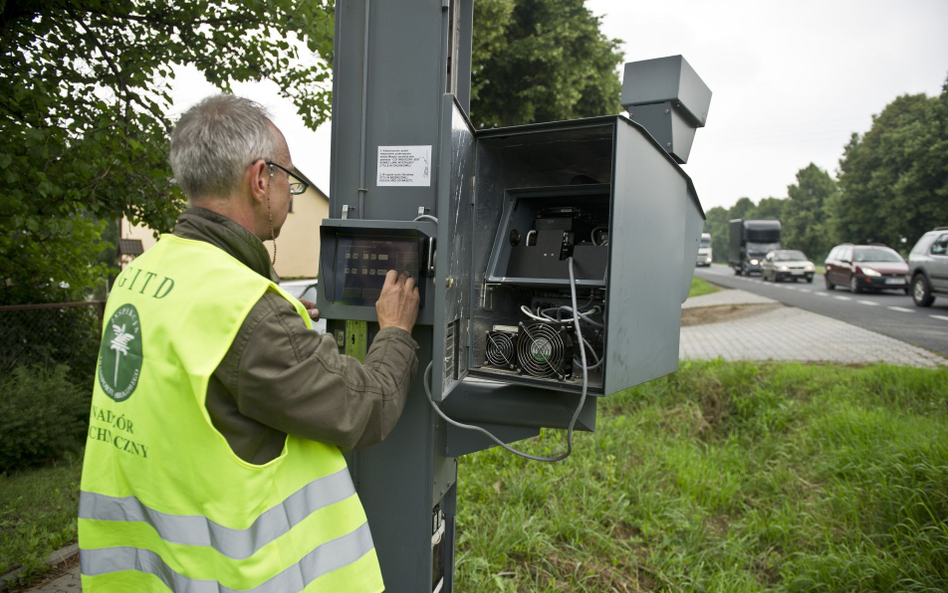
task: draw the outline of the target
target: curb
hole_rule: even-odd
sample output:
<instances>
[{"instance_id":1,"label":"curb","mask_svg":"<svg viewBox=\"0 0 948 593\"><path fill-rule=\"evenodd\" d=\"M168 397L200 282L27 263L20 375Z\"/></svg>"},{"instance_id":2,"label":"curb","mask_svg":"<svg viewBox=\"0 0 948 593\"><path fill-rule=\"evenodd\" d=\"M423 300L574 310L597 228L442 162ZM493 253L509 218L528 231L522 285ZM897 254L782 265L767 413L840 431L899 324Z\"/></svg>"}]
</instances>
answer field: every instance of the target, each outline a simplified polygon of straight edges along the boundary
<instances>
[{"instance_id":1,"label":"curb","mask_svg":"<svg viewBox=\"0 0 948 593\"><path fill-rule=\"evenodd\" d=\"M52 567L61 565L74 558L79 552L79 547L77 543L73 543L57 550L50 554L45 564ZM0 577L0 591L6 591L10 586L19 576L23 572L23 568L18 568Z\"/></svg>"}]
</instances>

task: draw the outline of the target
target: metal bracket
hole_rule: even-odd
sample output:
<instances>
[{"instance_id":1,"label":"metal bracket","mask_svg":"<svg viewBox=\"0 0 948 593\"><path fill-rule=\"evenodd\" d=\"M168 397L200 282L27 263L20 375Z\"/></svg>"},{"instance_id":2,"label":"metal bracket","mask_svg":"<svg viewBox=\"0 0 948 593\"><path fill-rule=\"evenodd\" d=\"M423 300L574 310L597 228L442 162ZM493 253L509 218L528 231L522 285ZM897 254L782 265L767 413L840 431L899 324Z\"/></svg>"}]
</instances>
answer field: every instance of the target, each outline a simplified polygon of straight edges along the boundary
<instances>
[{"instance_id":1,"label":"metal bracket","mask_svg":"<svg viewBox=\"0 0 948 593\"><path fill-rule=\"evenodd\" d=\"M420 216L419 217L427 214L431 210L430 209L424 206L420 206L418 207L417 216Z\"/></svg>"},{"instance_id":2,"label":"metal bracket","mask_svg":"<svg viewBox=\"0 0 948 593\"><path fill-rule=\"evenodd\" d=\"M340 218L344 220L348 219L348 215L351 207L347 204L343 204L342 207L341 214Z\"/></svg>"},{"instance_id":3,"label":"metal bracket","mask_svg":"<svg viewBox=\"0 0 948 593\"><path fill-rule=\"evenodd\" d=\"M493 284L484 282L481 292L481 300L480 307L485 310L489 311L492 310L492 297L494 288L500 284ZM490 296L490 302L488 302L488 296Z\"/></svg>"},{"instance_id":4,"label":"metal bracket","mask_svg":"<svg viewBox=\"0 0 948 593\"><path fill-rule=\"evenodd\" d=\"M432 236L428 241L428 258L427 264L428 277L435 278L435 267L436 247L435 249L436 239Z\"/></svg>"}]
</instances>

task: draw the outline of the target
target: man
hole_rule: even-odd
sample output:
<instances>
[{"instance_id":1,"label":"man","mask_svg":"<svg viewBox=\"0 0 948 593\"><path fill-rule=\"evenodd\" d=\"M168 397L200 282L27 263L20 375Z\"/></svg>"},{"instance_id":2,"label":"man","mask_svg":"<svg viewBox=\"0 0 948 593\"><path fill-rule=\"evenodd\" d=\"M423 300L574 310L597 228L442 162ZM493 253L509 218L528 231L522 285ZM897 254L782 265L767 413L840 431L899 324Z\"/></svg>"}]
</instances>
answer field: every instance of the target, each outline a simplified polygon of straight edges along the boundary
<instances>
[{"instance_id":1,"label":"man","mask_svg":"<svg viewBox=\"0 0 948 593\"><path fill-rule=\"evenodd\" d=\"M262 240L276 238L286 218L292 193L302 193L306 184L296 177L286 141L258 104L221 94L204 100L184 114L172 133L170 158L175 176L192 206L179 218L173 235L166 235L118 276L107 305L81 487L79 518L82 584L84 592L253 591L281 593L308 591L375 593L384 588L366 519L339 448L364 447L382 441L398 420L418 364L411 332L418 314L419 293L412 278L389 270L376 307L380 329L363 363L339 354L335 340L312 331L313 305L304 305L280 289Z\"/></svg>"}]
</instances>

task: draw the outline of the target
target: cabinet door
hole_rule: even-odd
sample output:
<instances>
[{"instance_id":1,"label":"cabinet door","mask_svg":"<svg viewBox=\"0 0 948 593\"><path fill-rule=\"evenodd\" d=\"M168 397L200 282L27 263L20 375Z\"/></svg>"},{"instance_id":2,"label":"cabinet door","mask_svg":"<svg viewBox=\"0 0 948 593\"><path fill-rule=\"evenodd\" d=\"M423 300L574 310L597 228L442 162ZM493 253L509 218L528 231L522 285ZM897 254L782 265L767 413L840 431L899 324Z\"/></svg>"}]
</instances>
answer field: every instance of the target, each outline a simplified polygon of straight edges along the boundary
<instances>
[{"instance_id":1,"label":"cabinet door","mask_svg":"<svg viewBox=\"0 0 948 593\"><path fill-rule=\"evenodd\" d=\"M475 159L475 136L470 122L452 94L444 94L442 104L442 119L438 183L437 209L438 225L435 259L436 265L435 288L436 294L432 383L432 395L437 402L446 397L468 373L470 350L469 334L472 288L471 278L473 227L473 182Z\"/></svg>"}]
</instances>

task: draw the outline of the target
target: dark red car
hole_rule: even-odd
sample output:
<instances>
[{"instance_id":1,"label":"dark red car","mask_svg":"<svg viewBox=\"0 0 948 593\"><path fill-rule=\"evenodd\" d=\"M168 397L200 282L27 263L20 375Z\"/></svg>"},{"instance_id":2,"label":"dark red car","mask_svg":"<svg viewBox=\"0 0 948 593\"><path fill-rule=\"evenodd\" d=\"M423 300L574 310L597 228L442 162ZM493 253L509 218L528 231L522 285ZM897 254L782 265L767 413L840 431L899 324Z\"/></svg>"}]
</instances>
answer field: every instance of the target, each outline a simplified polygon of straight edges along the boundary
<instances>
[{"instance_id":1,"label":"dark red car","mask_svg":"<svg viewBox=\"0 0 948 593\"><path fill-rule=\"evenodd\" d=\"M827 290L832 290L836 285L847 286L853 294L868 290L876 290L892 289L901 290L908 294L909 288L907 277L909 269L908 264L895 250L883 245L865 245L843 244L833 248L824 263L824 278Z\"/></svg>"}]
</instances>

